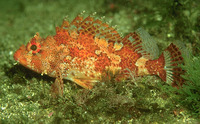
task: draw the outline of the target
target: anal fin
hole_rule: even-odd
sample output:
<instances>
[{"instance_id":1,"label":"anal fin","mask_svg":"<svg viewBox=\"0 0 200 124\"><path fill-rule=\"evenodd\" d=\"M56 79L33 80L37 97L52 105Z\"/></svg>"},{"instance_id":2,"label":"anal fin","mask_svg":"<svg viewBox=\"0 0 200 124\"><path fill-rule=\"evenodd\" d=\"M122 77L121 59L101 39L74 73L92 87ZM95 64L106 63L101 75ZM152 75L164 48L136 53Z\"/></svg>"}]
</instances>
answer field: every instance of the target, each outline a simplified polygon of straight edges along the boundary
<instances>
[{"instance_id":1,"label":"anal fin","mask_svg":"<svg viewBox=\"0 0 200 124\"><path fill-rule=\"evenodd\" d=\"M94 84L96 81L95 80L83 79L79 79L73 78L72 81L73 81L77 84L86 89L92 89Z\"/></svg>"}]
</instances>

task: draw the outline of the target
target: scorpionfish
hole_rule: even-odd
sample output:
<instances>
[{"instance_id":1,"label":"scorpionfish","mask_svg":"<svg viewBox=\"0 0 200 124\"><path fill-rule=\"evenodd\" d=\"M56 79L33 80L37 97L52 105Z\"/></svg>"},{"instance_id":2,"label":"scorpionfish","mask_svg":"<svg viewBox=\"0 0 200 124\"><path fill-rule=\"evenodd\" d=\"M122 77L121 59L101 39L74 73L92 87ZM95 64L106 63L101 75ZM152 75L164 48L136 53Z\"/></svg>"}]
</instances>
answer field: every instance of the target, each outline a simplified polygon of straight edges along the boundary
<instances>
[{"instance_id":1,"label":"scorpionfish","mask_svg":"<svg viewBox=\"0 0 200 124\"><path fill-rule=\"evenodd\" d=\"M75 19L70 22L65 19L60 27L56 27L56 34L53 36L48 36L45 38L41 38L38 32L26 45L22 45L14 54L14 59L24 66L38 73L47 75L51 77L56 77L55 81L52 85L52 89L55 94L63 95L63 79L71 80L84 88L91 89L95 83L101 81L106 74L110 72L116 80L125 80L130 78L130 72L134 72L134 76L157 75L165 82L174 86L178 86L184 82L184 79L180 76L183 74L183 70L178 65L184 62L180 50L176 45L172 43L164 50L160 56L158 56L159 52L157 45L153 38L142 28L137 29L135 32L130 33L124 37L120 36L114 27L110 27L107 23L102 22L102 19L96 19L90 15L85 18L81 15L78 15Z\"/></svg>"}]
</instances>

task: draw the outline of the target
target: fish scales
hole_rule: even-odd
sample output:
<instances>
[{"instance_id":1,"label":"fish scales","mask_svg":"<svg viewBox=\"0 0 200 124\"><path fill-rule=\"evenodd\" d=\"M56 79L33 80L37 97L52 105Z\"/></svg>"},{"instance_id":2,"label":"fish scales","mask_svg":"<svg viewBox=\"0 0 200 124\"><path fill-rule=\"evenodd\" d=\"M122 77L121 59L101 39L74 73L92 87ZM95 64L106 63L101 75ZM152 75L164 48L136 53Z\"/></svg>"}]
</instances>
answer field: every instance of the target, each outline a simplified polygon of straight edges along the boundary
<instances>
[{"instance_id":1,"label":"fish scales","mask_svg":"<svg viewBox=\"0 0 200 124\"><path fill-rule=\"evenodd\" d=\"M38 32L26 45L22 45L14 54L14 59L24 66L38 73L48 75L57 78L52 86L52 91L56 94L63 95L63 79L68 79L87 89L91 89L95 83L101 81L103 76L108 72L115 76L115 80L125 80L131 77L129 73L128 75L129 70L135 74L134 76L157 75L164 81L175 86L183 83L184 81L180 75L185 72L177 65L183 63L183 58L181 55L180 49L172 43L163 52L159 57L159 51L155 41L153 39L144 29L140 28L124 37L121 37L117 31L112 27L98 19L93 19L95 17L89 16L84 19L80 14L71 23L65 19L61 26L56 28L56 34L53 36L48 36L45 38L41 38Z\"/></svg>"}]
</instances>

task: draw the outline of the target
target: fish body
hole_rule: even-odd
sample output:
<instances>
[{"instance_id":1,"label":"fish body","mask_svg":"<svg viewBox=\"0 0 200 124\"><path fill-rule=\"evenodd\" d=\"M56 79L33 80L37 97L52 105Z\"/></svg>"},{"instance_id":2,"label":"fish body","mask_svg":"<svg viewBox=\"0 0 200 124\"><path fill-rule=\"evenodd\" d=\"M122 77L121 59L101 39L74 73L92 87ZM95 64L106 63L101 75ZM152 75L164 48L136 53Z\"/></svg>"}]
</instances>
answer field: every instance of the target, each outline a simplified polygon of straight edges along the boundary
<instances>
[{"instance_id":1,"label":"fish body","mask_svg":"<svg viewBox=\"0 0 200 124\"><path fill-rule=\"evenodd\" d=\"M121 80L129 78L130 76L127 72L134 72L135 76L152 75L157 75L164 81L170 84L176 84L176 82L183 83L183 80L180 76L184 71L177 65L182 63L183 61L180 50L176 45L172 44L158 57L159 51L157 45L153 39L144 29L140 28L124 37L121 37L117 31L112 27L98 19L93 19L95 17L89 16L84 19L80 14L71 22L64 20L62 25L60 27L56 27L56 34L53 36L48 36L45 38L41 38L38 32L26 45L22 45L14 54L14 59L24 66L38 73L48 75L56 78L55 82L52 86L53 91L57 94L62 94L63 90L63 79L68 79L87 89L91 89L95 83L100 81L108 72L116 76L114 76L116 80Z\"/></svg>"}]
</instances>

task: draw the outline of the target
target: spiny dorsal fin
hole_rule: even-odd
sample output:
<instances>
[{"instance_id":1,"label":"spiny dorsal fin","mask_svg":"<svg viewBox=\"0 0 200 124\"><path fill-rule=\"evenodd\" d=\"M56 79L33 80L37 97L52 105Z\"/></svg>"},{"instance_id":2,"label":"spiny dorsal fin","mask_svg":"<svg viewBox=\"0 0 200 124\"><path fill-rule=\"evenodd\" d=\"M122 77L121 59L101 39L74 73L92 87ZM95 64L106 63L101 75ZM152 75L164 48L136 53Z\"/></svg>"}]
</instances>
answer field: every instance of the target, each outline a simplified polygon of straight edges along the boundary
<instances>
[{"instance_id":1,"label":"spiny dorsal fin","mask_svg":"<svg viewBox=\"0 0 200 124\"><path fill-rule=\"evenodd\" d=\"M106 39L114 41L119 41L121 38L117 31L112 27L111 28L108 24L104 23L99 19L94 19L94 17L89 16L83 20L77 27L81 33L86 33L96 37L101 37L99 38L104 37Z\"/></svg>"},{"instance_id":2,"label":"spiny dorsal fin","mask_svg":"<svg viewBox=\"0 0 200 124\"><path fill-rule=\"evenodd\" d=\"M123 38L122 43L125 45L130 46L133 50L133 51L137 52L142 50L141 41L136 33L134 32L135 33L130 33Z\"/></svg>"},{"instance_id":3,"label":"spiny dorsal fin","mask_svg":"<svg viewBox=\"0 0 200 124\"><path fill-rule=\"evenodd\" d=\"M118 43L121 39L121 37L115 29L116 28L111 27L107 24L102 22L102 20L98 19L96 19L90 15L84 19L83 18L81 15L79 15L69 24L70 23L66 20L64 20L62 25L61 27L56 29L57 30L64 30L70 32L68 33L76 31L79 34L85 34L94 36L95 37L108 39L106 40L111 41L115 42L116 40Z\"/></svg>"},{"instance_id":4,"label":"spiny dorsal fin","mask_svg":"<svg viewBox=\"0 0 200 124\"><path fill-rule=\"evenodd\" d=\"M149 33L144 30L143 28L140 28L136 30L137 31L133 33L129 33L123 40L123 44L124 43L128 45L133 47L133 50L137 51L137 52L142 54L143 56L144 57L148 59L154 59L158 57L159 51L158 47L156 43L153 39L149 34Z\"/></svg>"},{"instance_id":5,"label":"spiny dorsal fin","mask_svg":"<svg viewBox=\"0 0 200 124\"><path fill-rule=\"evenodd\" d=\"M71 25L75 25L76 27L83 21L83 17L80 15L79 15L69 24Z\"/></svg>"}]
</instances>

